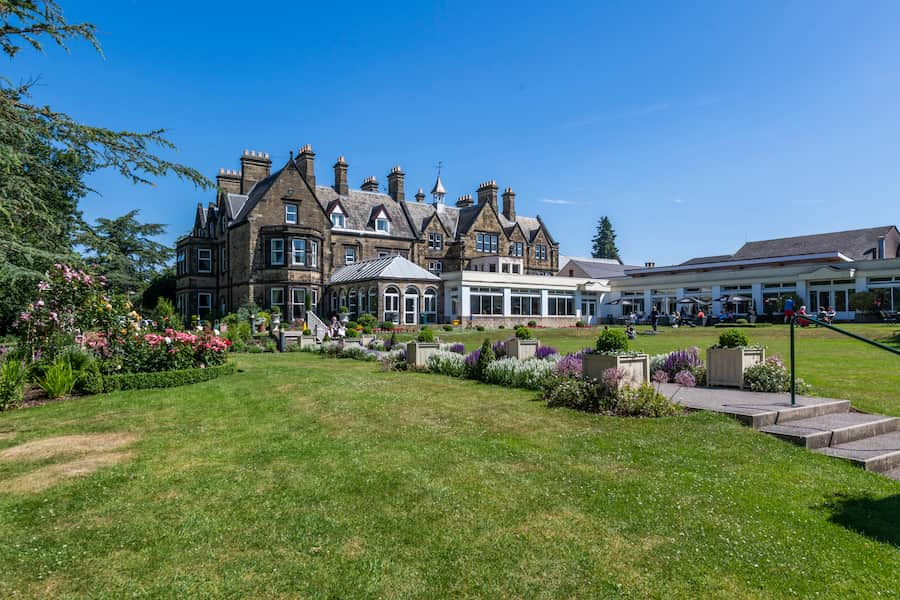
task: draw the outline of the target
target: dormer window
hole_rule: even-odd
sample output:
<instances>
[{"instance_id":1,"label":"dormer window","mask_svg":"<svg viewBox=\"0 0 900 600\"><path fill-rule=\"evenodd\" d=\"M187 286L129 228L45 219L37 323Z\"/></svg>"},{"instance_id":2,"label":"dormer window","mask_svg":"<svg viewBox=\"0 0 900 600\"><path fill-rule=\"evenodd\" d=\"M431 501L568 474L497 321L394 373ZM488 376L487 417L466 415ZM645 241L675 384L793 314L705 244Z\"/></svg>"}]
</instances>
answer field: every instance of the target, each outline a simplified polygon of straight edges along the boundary
<instances>
[{"instance_id":1,"label":"dormer window","mask_svg":"<svg viewBox=\"0 0 900 600\"><path fill-rule=\"evenodd\" d=\"M298 224L298 204L288 203L285 206L285 224Z\"/></svg>"},{"instance_id":2,"label":"dormer window","mask_svg":"<svg viewBox=\"0 0 900 600\"><path fill-rule=\"evenodd\" d=\"M343 212L339 206L335 206L330 216L332 225L335 228L339 228L343 229L346 225L345 216Z\"/></svg>"},{"instance_id":3,"label":"dormer window","mask_svg":"<svg viewBox=\"0 0 900 600\"><path fill-rule=\"evenodd\" d=\"M390 224L387 218L381 216L375 219L375 230L379 232L385 233L389 233L390 228Z\"/></svg>"}]
</instances>

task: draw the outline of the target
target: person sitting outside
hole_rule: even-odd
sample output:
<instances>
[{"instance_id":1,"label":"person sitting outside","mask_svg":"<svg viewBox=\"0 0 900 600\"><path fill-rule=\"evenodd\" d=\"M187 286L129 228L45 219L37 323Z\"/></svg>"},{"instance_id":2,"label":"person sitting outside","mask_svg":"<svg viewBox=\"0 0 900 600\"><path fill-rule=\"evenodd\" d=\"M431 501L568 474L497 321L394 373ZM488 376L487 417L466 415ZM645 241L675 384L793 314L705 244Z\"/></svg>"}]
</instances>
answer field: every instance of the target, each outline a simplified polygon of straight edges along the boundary
<instances>
[{"instance_id":1,"label":"person sitting outside","mask_svg":"<svg viewBox=\"0 0 900 600\"><path fill-rule=\"evenodd\" d=\"M724 310L720 310L719 318L719 322L724 323L728 321L728 316Z\"/></svg>"},{"instance_id":2,"label":"person sitting outside","mask_svg":"<svg viewBox=\"0 0 900 600\"><path fill-rule=\"evenodd\" d=\"M811 323L805 319L797 319L797 323L802 327L806 327ZM802 305L799 310L796 314L799 316L808 314L805 305Z\"/></svg>"},{"instance_id":3,"label":"person sitting outside","mask_svg":"<svg viewBox=\"0 0 900 600\"><path fill-rule=\"evenodd\" d=\"M702 308L700 308L697 313L696 316L696 320L699 325L704 326L705 324L705 320L706 316Z\"/></svg>"},{"instance_id":4,"label":"person sitting outside","mask_svg":"<svg viewBox=\"0 0 900 600\"><path fill-rule=\"evenodd\" d=\"M831 325L836 317L836 312L832 306L828 306L825 312L825 317L823 320L827 323Z\"/></svg>"},{"instance_id":5,"label":"person sitting outside","mask_svg":"<svg viewBox=\"0 0 900 600\"><path fill-rule=\"evenodd\" d=\"M635 329L633 325L629 325L626 329L626 334L629 340L634 340L636 337L636 333Z\"/></svg>"}]
</instances>

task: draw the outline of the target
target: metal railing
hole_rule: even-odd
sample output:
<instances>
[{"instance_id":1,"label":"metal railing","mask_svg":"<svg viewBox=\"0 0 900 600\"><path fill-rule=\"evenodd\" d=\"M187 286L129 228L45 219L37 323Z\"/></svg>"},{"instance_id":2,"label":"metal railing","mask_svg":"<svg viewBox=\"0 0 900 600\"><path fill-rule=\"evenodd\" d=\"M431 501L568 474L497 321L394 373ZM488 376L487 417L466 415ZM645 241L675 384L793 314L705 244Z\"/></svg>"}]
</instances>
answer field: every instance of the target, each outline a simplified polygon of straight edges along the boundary
<instances>
[{"instance_id":1,"label":"metal railing","mask_svg":"<svg viewBox=\"0 0 900 600\"><path fill-rule=\"evenodd\" d=\"M795 377L795 324L800 321L808 322L837 332L854 339L889 352L893 354L900 355L900 350L853 333L824 321L806 314L800 315L795 314L790 321L790 374L791 396L791 406L795 405L796 392Z\"/></svg>"}]
</instances>

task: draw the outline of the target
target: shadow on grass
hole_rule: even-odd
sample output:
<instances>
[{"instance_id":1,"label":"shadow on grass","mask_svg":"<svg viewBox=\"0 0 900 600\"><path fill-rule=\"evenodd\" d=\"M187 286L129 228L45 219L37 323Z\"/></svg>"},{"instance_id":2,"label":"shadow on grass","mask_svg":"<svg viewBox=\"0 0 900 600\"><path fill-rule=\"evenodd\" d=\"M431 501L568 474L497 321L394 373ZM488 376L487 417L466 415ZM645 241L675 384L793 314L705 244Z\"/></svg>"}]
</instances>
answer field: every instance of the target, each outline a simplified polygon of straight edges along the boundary
<instances>
[{"instance_id":1,"label":"shadow on grass","mask_svg":"<svg viewBox=\"0 0 900 600\"><path fill-rule=\"evenodd\" d=\"M897 517L900 513L900 494L894 495L879 499L866 495L851 496L844 494L836 494L827 501L823 508L831 512L830 521L877 541L891 544L900 548L900 521Z\"/></svg>"}]
</instances>

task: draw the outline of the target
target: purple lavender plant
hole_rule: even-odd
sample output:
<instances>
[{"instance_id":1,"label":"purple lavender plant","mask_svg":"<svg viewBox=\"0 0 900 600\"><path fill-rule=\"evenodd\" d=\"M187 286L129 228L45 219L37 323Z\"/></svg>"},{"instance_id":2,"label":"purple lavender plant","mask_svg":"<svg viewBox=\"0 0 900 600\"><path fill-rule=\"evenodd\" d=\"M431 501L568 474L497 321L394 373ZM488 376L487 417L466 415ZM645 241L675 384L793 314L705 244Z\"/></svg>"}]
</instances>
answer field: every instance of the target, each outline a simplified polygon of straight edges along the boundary
<instances>
[{"instance_id":1,"label":"purple lavender plant","mask_svg":"<svg viewBox=\"0 0 900 600\"><path fill-rule=\"evenodd\" d=\"M691 347L687 349L678 350L671 352L663 363L661 368L668 376L669 380L673 379L676 373L694 368L703 367L703 362L700 356L700 350L696 347Z\"/></svg>"},{"instance_id":2,"label":"purple lavender plant","mask_svg":"<svg viewBox=\"0 0 900 600\"><path fill-rule=\"evenodd\" d=\"M576 354L570 354L561 358L557 366L557 373L562 376L581 377L583 373L583 365L582 358Z\"/></svg>"},{"instance_id":3,"label":"purple lavender plant","mask_svg":"<svg viewBox=\"0 0 900 600\"><path fill-rule=\"evenodd\" d=\"M450 346L450 352L456 353L459 354L465 354L465 348L464 344L460 343L456 343Z\"/></svg>"},{"instance_id":4,"label":"purple lavender plant","mask_svg":"<svg viewBox=\"0 0 900 600\"><path fill-rule=\"evenodd\" d=\"M624 369L612 367L604 370L601 376L601 381L609 388L613 390L618 389L622 381L625 379L626 373Z\"/></svg>"},{"instance_id":5,"label":"purple lavender plant","mask_svg":"<svg viewBox=\"0 0 900 600\"><path fill-rule=\"evenodd\" d=\"M539 359L544 359L552 355L559 353L557 349L551 346L539 346L536 350L535 357Z\"/></svg>"},{"instance_id":6,"label":"purple lavender plant","mask_svg":"<svg viewBox=\"0 0 900 600\"><path fill-rule=\"evenodd\" d=\"M496 341L492 346L492 350L496 358L499 359L506 357L506 346L504 341Z\"/></svg>"},{"instance_id":7,"label":"purple lavender plant","mask_svg":"<svg viewBox=\"0 0 900 600\"><path fill-rule=\"evenodd\" d=\"M480 348L471 352L466 356L465 361L466 369L470 370L474 368L480 356Z\"/></svg>"}]
</instances>

